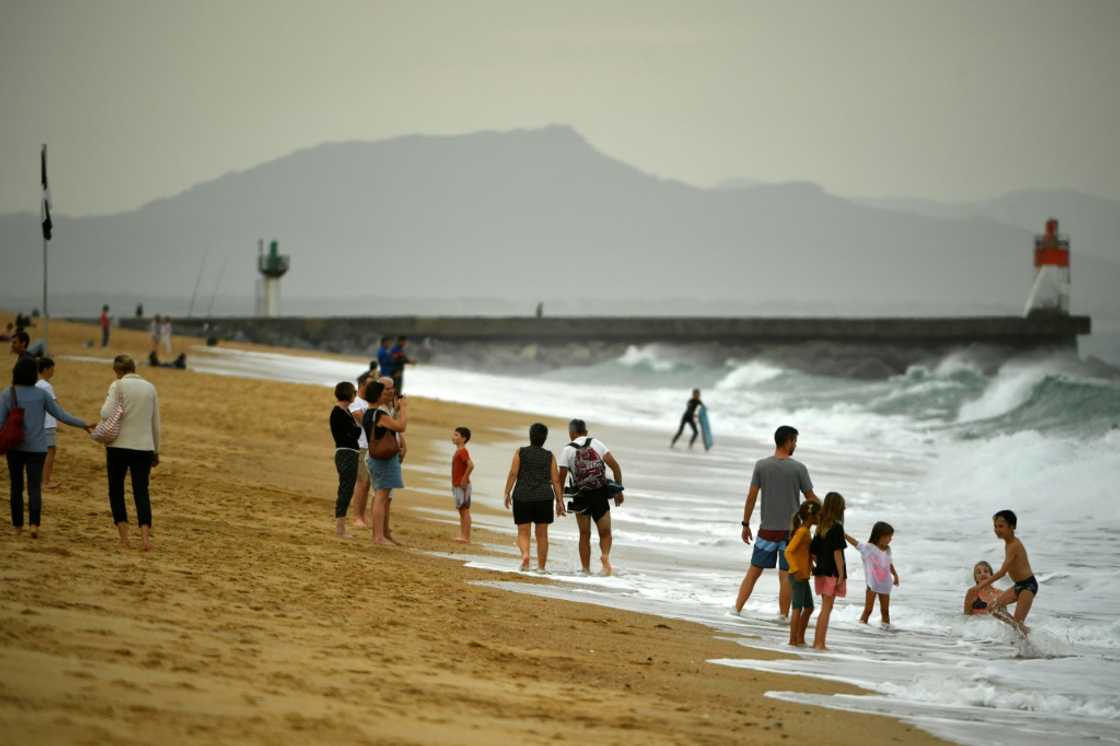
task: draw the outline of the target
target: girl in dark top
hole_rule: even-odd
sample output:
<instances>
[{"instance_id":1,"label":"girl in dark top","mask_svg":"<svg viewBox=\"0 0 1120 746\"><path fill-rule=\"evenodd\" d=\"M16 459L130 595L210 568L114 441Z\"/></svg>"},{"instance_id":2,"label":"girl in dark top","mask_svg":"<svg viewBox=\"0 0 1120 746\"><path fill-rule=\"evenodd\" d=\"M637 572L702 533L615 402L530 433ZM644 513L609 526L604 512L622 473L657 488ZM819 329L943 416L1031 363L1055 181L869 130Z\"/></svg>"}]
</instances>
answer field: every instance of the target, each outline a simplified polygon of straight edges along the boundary
<instances>
[{"instance_id":1,"label":"girl in dark top","mask_svg":"<svg viewBox=\"0 0 1120 746\"><path fill-rule=\"evenodd\" d=\"M343 381L335 386L336 405L332 409L330 417L330 426L335 445L335 464L339 479L339 483L335 509L336 536L348 538L345 526L347 513L357 478L359 453L358 440L361 430L348 408L355 398L357 392L353 383Z\"/></svg>"},{"instance_id":2,"label":"girl in dark top","mask_svg":"<svg viewBox=\"0 0 1120 746\"><path fill-rule=\"evenodd\" d=\"M528 571L530 563L530 524L534 525L537 542L538 571L545 572L548 552L548 525L553 522L553 500L557 516L565 516L563 494L556 460L551 452L543 448L548 434L548 428L542 423L534 423L529 430L530 445L519 449L514 455L505 488L505 509L512 508L518 531L517 545L521 553L521 571Z\"/></svg>"},{"instance_id":3,"label":"girl in dark top","mask_svg":"<svg viewBox=\"0 0 1120 746\"><path fill-rule=\"evenodd\" d=\"M816 625L813 648L827 651L826 640L829 620L836 596L845 597L847 576L844 549L846 544L843 527L845 504L844 498L838 492L829 492L825 497L820 511L817 531L809 548L815 559L814 578L815 591L821 596L821 609Z\"/></svg>"},{"instance_id":4,"label":"girl in dark top","mask_svg":"<svg viewBox=\"0 0 1120 746\"><path fill-rule=\"evenodd\" d=\"M692 448L699 434L696 422L696 411L702 404L700 397L700 389L693 389L691 398L686 405L686 409L682 416L678 430L671 442L671 447L674 447L677 441L681 436L686 425L690 427L692 431L692 435L689 442L689 447Z\"/></svg>"}]
</instances>

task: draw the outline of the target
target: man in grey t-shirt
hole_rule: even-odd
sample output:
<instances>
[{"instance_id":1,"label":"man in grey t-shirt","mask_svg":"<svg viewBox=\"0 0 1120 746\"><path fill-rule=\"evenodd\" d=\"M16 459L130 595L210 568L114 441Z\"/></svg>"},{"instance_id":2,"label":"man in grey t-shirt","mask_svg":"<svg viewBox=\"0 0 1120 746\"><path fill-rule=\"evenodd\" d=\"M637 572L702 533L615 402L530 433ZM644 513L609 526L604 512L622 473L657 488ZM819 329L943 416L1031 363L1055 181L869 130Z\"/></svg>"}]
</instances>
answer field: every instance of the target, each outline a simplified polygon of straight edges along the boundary
<instances>
[{"instance_id":1,"label":"man in grey t-shirt","mask_svg":"<svg viewBox=\"0 0 1120 746\"><path fill-rule=\"evenodd\" d=\"M797 445L798 430L789 426L780 426L774 436L776 446L774 455L756 462L746 501L742 524L742 539L749 544L753 537L749 524L760 492L762 496L761 520L750 566L741 584L735 604L735 613L741 612L764 569L779 567L779 606L782 617L788 616L791 593L787 575L788 567L785 556L791 518L798 509L803 493L806 500L818 502L806 466L791 457Z\"/></svg>"}]
</instances>

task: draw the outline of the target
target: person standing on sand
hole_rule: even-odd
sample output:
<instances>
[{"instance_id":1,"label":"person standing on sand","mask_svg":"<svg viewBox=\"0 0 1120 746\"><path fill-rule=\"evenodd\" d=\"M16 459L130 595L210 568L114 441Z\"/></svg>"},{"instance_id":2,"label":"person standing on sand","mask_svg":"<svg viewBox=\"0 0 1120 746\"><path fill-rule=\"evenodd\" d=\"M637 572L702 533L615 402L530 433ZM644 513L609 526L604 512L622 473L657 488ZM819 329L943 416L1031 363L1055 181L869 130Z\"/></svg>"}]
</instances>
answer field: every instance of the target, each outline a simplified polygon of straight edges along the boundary
<instances>
[{"instance_id":1,"label":"person standing on sand","mask_svg":"<svg viewBox=\"0 0 1120 746\"><path fill-rule=\"evenodd\" d=\"M742 540L749 545L753 537L749 524L760 492L762 496L762 513L758 536L747 573L741 584L734 608L734 613L740 613L751 595L758 579L765 569L779 567L779 609L782 617L787 617L790 608L791 590L788 581L788 565L785 556L791 518L799 508L802 493L809 500L819 503L806 467L792 458L797 445L798 431L792 427L783 425L776 430L774 436L776 447L773 455L756 462L746 500L742 523Z\"/></svg>"},{"instance_id":2,"label":"person standing on sand","mask_svg":"<svg viewBox=\"0 0 1120 746\"><path fill-rule=\"evenodd\" d=\"M365 456L358 458L358 469L352 497L353 515L353 526L357 528L369 528L366 517L368 495L370 490L370 476ZM359 375L357 379L356 395L349 406L349 410L359 428L358 448L361 454L366 454L368 450L368 441L363 427L361 427L363 415L369 408L369 404L361 395L365 390L371 376L371 371L366 371Z\"/></svg>"},{"instance_id":3,"label":"person standing on sand","mask_svg":"<svg viewBox=\"0 0 1120 746\"><path fill-rule=\"evenodd\" d=\"M471 439L471 430L463 425L453 431L451 438L456 450L452 457L451 482L454 504L459 515L460 533L453 541L470 544L472 522L470 513L472 490L470 476L475 467L466 445Z\"/></svg>"},{"instance_id":4,"label":"person standing on sand","mask_svg":"<svg viewBox=\"0 0 1120 746\"><path fill-rule=\"evenodd\" d=\"M613 541L610 512L610 501L612 490L606 477L606 467L610 467L618 487L621 487L622 477L621 467L609 449L599 440L588 436L586 422L574 418L569 424L570 443L566 446L560 459L559 477L563 485L570 472L577 492L573 501L573 511L576 515L579 532L579 555L583 572L590 573L590 534L592 520L597 527L601 553L601 564L605 575L611 575L613 571L609 558ZM618 488L613 494L615 505L620 506L624 500L624 492Z\"/></svg>"},{"instance_id":5,"label":"person standing on sand","mask_svg":"<svg viewBox=\"0 0 1120 746\"><path fill-rule=\"evenodd\" d=\"M154 385L136 374L136 364L129 355L117 355L113 361L113 369L117 379L110 385L100 413L102 419L110 418L119 403L123 410L118 437L106 446L106 457L109 500L114 522L118 529L121 546L128 549L128 519L125 501L125 476L130 473L134 501L141 533L143 551L151 550L150 534L152 519L149 486L151 468L159 465L160 421L158 396Z\"/></svg>"},{"instance_id":6,"label":"person standing on sand","mask_svg":"<svg viewBox=\"0 0 1120 746\"><path fill-rule=\"evenodd\" d=\"M372 541L377 544L398 544L392 536L389 524L389 505L392 490L404 487L401 469L401 445L397 435L404 433L407 427L407 401L401 396L398 401L399 414L392 416L389 407L393 391L379 381L367 384L364 398L372 405L363 416L363 424L369 444L367 461L373 484L374 498L372 516Z\"/></svg>"},{"instance_id":7,"label":"person standing on sand","mask_svg":"<svg viewBox=\"0 0 1120 746\"><path fill-rule=\"evenodd\" d=\"M164 351L167 357L166 359L170 359L173 355L172 330L171 316L164 316L160 328L160 339Z\"/></svg>"},{"instance_id":8,"label":"person standing on sand","mask_svg":"<svg viewBox=\"0 0 1120 746\"><path fill-rule=\"evenodd\" d=\"M103 304L99 319L99 323L101 331L101 348L107 347L109 342L111 325L111 319L109 315L110 306Z\"/></svg>"},{"instance_id":9,"label":"person standing on sand","mask_svg":"<svg viewBox=\"0 0 1120 746\"><path fill-rule=\"evenodd\" d=\"M161 316L157 313L153 318L149 327L151 346L150 354L158 356L162 325Z\"/></svg>"},{"instance_id":10,"label":"person standing on sand","mask_svg":"<svg viewBox=\"0 0 1120 746\"><path fill-rule=\"evenodd\" d=\"M693 389L692 396L686 405L686 409L682 416L678 430L671 442L671 448L674 447L677 441L681 436L686 425L690 427L692 431L692 435L689 444L690 450L694 445L699 433L696 422L696 411L703 404L700 398L700 389Z\"/></svg>"},{"instance_id":11,"label":"person standing on sand","mask_svg":"<svg viewBox=\"0 0 1120 746\"><path fill-rule=\"evenodd\" d=\"M5 453L10 479L10 501L12 525L18 535L22 531L24 520L24 504L23 497L25 472L28 498L30 534L32 538L38 538L42 505L42 482L43 466L48 452L45 418L48 413L63 423L90 431L94 426L64 411L48 392L37 387L38 375L37 362L28 356L17 361L13 369L11 387L0 392L0 423L5 423L11 409L23 408L23 439Z\"/></svg>"},{"instance_id":12,"label":"person standing on sand","mask_svg":"<svg viewBox=\"0 0 1120 746\"><path fill-rule=\"evenodd\" d=\"M507 510L512 507L514 519L518 532L516 542L521 554L521 571L528 571L530 563L530 526L534 527L537 543L538 571L545 572L549 548L548 527L554 520L553 505L554 499L556 515L565 516L561 478L554 455L543 447L548 435L548 428L542 423L534 423L529 430L530 445L518 449L513 457L504 492L504 503Z\"/></svg>"},{"instance_id":13,"label":"person standing on sand","mask_svg":"<svg viewBox=\"0 0 1120 746\"><path fill-rule=\"evenodd\" d=\"M17 362L25 358L34 358L28 351L30 344L30 337L24 330L18 329L12 336L10 342L10 350L11 354L16 355Z\"/></svg>"},{"instance_id":14,"label":"person standing on sand","mask_svg":"<svg viewBox=\"0 0 1120 746\"><path fill-rule=\"evenodd\" d=\"M52 491L58 488L58 484L52 481L54 463L57 453L57 419L46 412L44 424L48 449L43 468L42 483L44 491ZM47 392L53 401L57 402L57 397L50 382L55 372L55 363L50 357L41 357L37 362L39 379L35 386Z\"/></svg>"},{"instance_id":15,"label":"person standing on sand","mask_svg":"<svg viewBox=\"0 0 1120 746\"><path fill-rule=\"evenodd\" d=\"M349 410L356 396L355 384L345 381L337 384L335 388L336 404L332 409L329 421L330 428L335 445L335 465L339 480L335 509L336 527L336 536L346 537L346 514L353 495L358 474L358 463L360 459L359 439L362 429Z\"/></svg>"}]
</instances>

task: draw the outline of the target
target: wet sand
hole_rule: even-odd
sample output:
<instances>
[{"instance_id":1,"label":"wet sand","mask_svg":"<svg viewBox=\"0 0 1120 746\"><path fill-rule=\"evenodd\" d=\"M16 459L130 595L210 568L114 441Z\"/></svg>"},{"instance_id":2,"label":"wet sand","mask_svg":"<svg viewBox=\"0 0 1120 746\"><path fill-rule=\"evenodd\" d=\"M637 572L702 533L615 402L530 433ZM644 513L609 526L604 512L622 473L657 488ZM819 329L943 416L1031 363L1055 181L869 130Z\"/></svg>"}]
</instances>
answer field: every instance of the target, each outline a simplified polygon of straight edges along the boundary
<instances>
[{"instance_id":1,"label":"wet sand","mask_svg":"<svg viewBox=\"0 0 1120 746\"><path fill-rule=\"evenodd\" d=\"M56 477L63 488L45 495L41 539L0 532L0 744L262 743L455 744L578 742L679 744L788 743L803 739L836 744L880 742L932 743L938 740L893 719L817 709L763 698L769 690L856 693L854 687L711 665L709 659L758 655L698 625L470 585L507 576L475 570L426 552L459 553L454 527L411 508L440 508L454 521L449 498L405 488L394 502L394 532L405 548L373 547L364 533L347 542L333 537L334 467L327 421L333 397L327 388L146 368L139 371L159 388L164 429L161 463L152 474L154 552L119 550L106 499L103 449L78 430L61 427ZM468 423L480 443L508 440L508 430L525 428L530 416L418 399L412 402L406 485L446 491L444 442L455 425ZM54 384L64 408L80 417L95 418L113 373L106 363L60 361ZM109 352L82 348L97 328L53 322L51 354L105 356L125 350L143 361L149 345L145 334L115 330ZM476 532L476 541L510 543L510 536ZM0 504L7 504L8 483L0 479Z\"/></svg>"}]
</instances>

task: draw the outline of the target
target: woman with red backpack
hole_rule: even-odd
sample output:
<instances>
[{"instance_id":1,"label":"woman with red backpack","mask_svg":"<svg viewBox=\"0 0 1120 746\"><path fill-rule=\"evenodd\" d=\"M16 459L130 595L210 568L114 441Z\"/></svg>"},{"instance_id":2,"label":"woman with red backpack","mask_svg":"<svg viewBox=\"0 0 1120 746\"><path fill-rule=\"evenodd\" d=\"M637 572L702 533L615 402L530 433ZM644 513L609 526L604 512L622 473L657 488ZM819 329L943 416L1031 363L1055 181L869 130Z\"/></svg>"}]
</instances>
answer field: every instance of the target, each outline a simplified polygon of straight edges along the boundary
<instances>
[{"instance_id":1,"label":"woman with red backpack","mask_svg":"<svg viewBox=\"0 0 1120 746\"><path fill-rule=\"evenodd\" d=\"M42 504L42 475L48 447L45 419L47 412L62 423L90 431L94 426L66 412L53 399L48 392L35 386L38 380L38 367L34 358L28 357L19 360L13 368L12 386L0 394L0 452L5 452L10 478L10 499L12 524L18 533L22 531L24 520L23 495L26 475L29 509L29 524L32 538L38 538Z\"/></svg>"}]
</instances>

